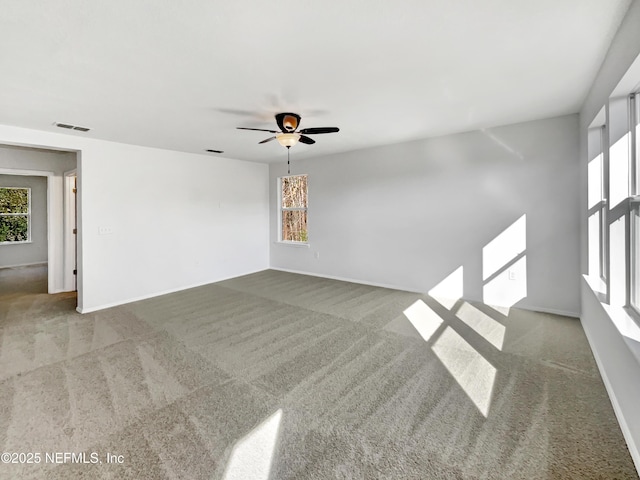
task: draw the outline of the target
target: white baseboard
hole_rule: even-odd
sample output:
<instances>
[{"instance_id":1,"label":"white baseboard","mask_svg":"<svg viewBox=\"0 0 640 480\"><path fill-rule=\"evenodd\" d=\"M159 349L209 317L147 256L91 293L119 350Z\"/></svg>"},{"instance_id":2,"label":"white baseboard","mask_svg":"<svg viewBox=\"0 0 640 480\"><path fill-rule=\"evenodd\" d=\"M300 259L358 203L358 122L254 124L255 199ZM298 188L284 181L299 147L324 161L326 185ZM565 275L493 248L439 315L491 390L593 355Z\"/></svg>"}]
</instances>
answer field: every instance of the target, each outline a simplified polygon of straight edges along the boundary
<instances>
[{"instance_id":1,"label":"white baseboard","mask_svg":"<svg viewBox=\"0 0 640 480\"><path fill-rule=\"evenodd\" d=\"M270 267L270 270L282 271L283 272L298 274L310 276L335 280L383 288L405 291L413 293L425 293L412 288L396 285L373 282L350 278L331 275L307 272L284 268Z\"/></svg>"},{"instance_id":2,"label":"white baseboard","mask_svg":"<svg viewBox=\"0 0 640 480\"><path fill-rule=\"evenodd\" d=\"M0 269L11 268L16 268L34 266L47 266L49 262L45 261L43 262L39 262L29 263L10 265L6 265L0 266Z\"/></svg>"},{"instance_id":3,"label":"white baseboard","mask_svg":"<svg viewBox=\"0 0 640 480\"><path fill-rule=\"evenodd\" d=\"M199 287L246 275L260 272L267 269L259 269L253 271L211 280L189 285L152 293L136 297L133 297L123 300L95 306L83 308L77 307L76 311L82 314L89 313L131 303L177 292Z\"/></svg>"},{"instance_id":4,"label":"white baseboard","mask_svg":"<svg viewBox=\"0 0 640 480\"><path fill-rule=\"evenodd\" d=\"M353 283L397 290L405 291L413 293L426 294L425 292L417 290L414 288L368 281L360 280L344 277L308 272L284 268L270 267L270 269L290 273L299 274ZM537 312L566 316L575 318L579 318L579 313L554 309L543 308L532 306L515 306L514 308ZM467 299L471 301L480 301L476 299Z\"/></svg>"},{"instance_id":5,"label":"white baseboard","mask_svg":"<svg viewBox=\"0 0 640 480\"><path fill-rule=\"evenodd\" d=\"M598 368L600 374L604 384L620 427L627 445L630 454L638 472L640 475L640 450L635 442L634 436L629 428L625 414L621 407L614 388L611 381L608 376L607 371L598 351L597 344L592 338L589 329L585 328L581 319L582 326L586 336Z\"/></svg>"},{"instance_id":6,"label":"white baseboard","mask_svg":"<svg viewBox=\"0 0 640 480\"><path fill-rule=\"evenodd\" d=\"M517 306L517 305L512 308L517 308L525 310L537 312L546 313L557 315L570 317L574 318L579 319L580 317L579 313L561 310L544 308L539 307L527 306Z\"/></svg>"}]
</instances>

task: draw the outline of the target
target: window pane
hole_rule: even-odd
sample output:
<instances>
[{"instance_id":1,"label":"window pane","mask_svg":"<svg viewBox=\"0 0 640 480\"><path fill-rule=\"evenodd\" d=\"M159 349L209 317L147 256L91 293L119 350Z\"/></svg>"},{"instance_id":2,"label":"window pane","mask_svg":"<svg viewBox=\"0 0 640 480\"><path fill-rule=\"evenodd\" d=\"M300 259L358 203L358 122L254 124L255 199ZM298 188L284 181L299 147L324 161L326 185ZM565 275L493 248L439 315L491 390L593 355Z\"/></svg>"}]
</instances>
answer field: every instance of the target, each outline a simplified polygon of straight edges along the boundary
<instances>
[{"instance_id":1,"label":"window pane","mask_svg":"<svg viewBox=\"0 0 640 480\"><path fill-rule=\"evenodd\" d=\"M299 175L301 176L283 177L282 180L282 208L307 208L307 175Z\"/></svg>"},{"instance_id":2,"label":"window pane","mask_svg":"<svg viewBox=\"0 0 640 480\"><path fill-rule=\"evenodd\" d=\"M601 255L601 248L600 244L601 240L601 222L600 217L601 211L596 209L588 219L588 273L595 278L600 277Z\"/></svg>"},{"instance_id":3,"label":"window pane","mask_svg":"<svg viewBox=\"0 0 640 480\"><path fill-rule=\"evenodd\" d=\"M623 137L616 141L616 143L610 147L609 170L609 199L612 208L624 200L629 194L629 133L626 133Z\"/></svg>"},{"instance_id":4,"label":"window pane","mask_svg":"<svg viewBox=\"0 0 640 480\"><path fill-rule=\"evenodd\" d=\"M602 177L603 161L603 155L599 154L598 156L589 162L588 167L588 208L590 209L602 200L602 185L603 181Z\"/></svg>"},{"instance_id":5,"label":"window pane","mask_svg":"<svg viewBox=\"0 0 640 480\"><path fill-rule=\"evenodd\" d=\"M632 210L632 222L631 224L633 229L632 236L632 257L631 274L632 278L631 289L631 304L638 310L640 310L640 207L637 207Z\"/></svg>"},{"instance_id":6,"label":"window pane","mask_svg":"<svg viewBox=\"0 0 640 480\"><path fill-rule=\"evenodd\" d=\"M282 241L306 242L308 241L307 230L307 211L282 211Z\"/></svg>"},{"instance_id":7,"label":"window pane","mask_svg":"<svg viewBox=\"0 0 640 480\"><path fill-rule=\"evenodd\" d=\"M636 174L635 183L635 191L631 193L636 195L640 195L640 94L636 94L634 101L635 111L633 116L635 125L631 125L635 130L635 176Z\"/></svg>"},{"instance_id":8,"label":"window pane","mask_svg":"<svg viewBox=\"0 0 640 480\"><path fill-rule=\"evenodd\" d=\"M19 242L28 241L28 216L0 216L0 242Z\"/></svg>"},{"instance_id":9,"label":"window pane","mask_svg":"<svg viewBox=\"0 0 640 480\"><path fill-rule=\"evenodd\" d=\"M0 188L0 213L28 213L29 203L29 188Z\"/></svg>"}]
</instances>

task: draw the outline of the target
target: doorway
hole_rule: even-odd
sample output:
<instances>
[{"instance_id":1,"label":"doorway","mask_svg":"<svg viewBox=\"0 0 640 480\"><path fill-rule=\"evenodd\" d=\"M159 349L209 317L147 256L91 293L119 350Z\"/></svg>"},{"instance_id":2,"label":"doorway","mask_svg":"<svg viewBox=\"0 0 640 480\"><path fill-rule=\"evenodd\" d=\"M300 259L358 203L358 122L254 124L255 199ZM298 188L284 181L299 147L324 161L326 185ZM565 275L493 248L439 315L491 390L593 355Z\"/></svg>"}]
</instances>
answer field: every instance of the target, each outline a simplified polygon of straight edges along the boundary
<instances>
[{"instance_id":1,"label":"doorway","mask_svg":"<svg viewBox=\"0 0 640 480\"><path fill-rule=\"evenodd\" d=\"M47 284L46 293L51 294L78 291L77 302L81 304L81 275L76 283L74 272L81 268L80 257L77 253L75 236L81 239L81 226L76 226L76 208L80 211L80 198L76 201L75 193L69 200L65 199L67 183L77 180L80 185L80 152L49 149L38 147L8 145L2 144L0 148L0 174L37 177L46 177L46 223L47 255L43 266ZM65 240L66 230L76 228L72 243ZM71 265L71 275L66 274L67 265ZM6 248L0 254L10 255ZM21 267L20 262L14 262L17 268ZM76 267L76 257L79 261Z\"/></svg>"}]
</instances>

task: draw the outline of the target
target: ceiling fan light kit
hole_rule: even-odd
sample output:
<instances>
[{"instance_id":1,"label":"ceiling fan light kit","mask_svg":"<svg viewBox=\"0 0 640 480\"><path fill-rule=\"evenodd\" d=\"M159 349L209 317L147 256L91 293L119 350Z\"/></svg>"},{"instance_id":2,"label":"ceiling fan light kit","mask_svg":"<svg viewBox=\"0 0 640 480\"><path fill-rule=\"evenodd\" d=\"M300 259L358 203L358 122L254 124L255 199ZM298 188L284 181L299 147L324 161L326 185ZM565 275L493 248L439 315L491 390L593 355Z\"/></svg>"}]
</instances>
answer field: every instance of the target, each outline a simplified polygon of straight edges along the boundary
<instances>
[{"instance_id":1,"label":"ceiling fan light kit","mask_svg":"<svg viewBox=\"0 0 640 480\"><path fill-rule=\"evenodd\" d=\"M299 140L301 136L299 133L280 133L276 134L276 138L279 144L285 147L289 148L295 145Z\"/></svg>"}]
</instances>

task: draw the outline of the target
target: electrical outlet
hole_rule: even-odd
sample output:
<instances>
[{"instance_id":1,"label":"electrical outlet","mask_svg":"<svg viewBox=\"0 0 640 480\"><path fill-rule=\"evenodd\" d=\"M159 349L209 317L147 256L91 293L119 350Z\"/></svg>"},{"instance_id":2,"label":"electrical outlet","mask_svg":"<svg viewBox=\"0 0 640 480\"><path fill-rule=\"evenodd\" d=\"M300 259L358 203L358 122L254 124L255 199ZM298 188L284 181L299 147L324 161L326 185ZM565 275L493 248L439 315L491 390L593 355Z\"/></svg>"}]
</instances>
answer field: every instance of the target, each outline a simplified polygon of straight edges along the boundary
<instances>
[{"instance_id":1,"label":"electrical outlet","mask_svg":"<svg viewBox=\"0 0 640 480\"><path fill-rule=\"evenodd\" d=\"M99 227L99 235L104 235L113 234L113 228L108 226L101 226L103 227Z\"/></svg>"},{"instance_id":2,"label":"electrical outlet","mask_svg":"<svg viewBox=\"0 0 640 480\"><path fill-rule=\"evenodd\" d=\"M516 271L514 270L509 270L508 275L509 280L516 280Z\"/></svg>"},{"instance_id":3,"label":"electrical outlet","mask_svg":"<svg viewBox=\"0 0 640 480\"><path fill-rule=\"evenodd\" d=\"M320 254L317 250L314 254L315 259L319 259L320 258Z\"/></svg>"}]
</instances>

